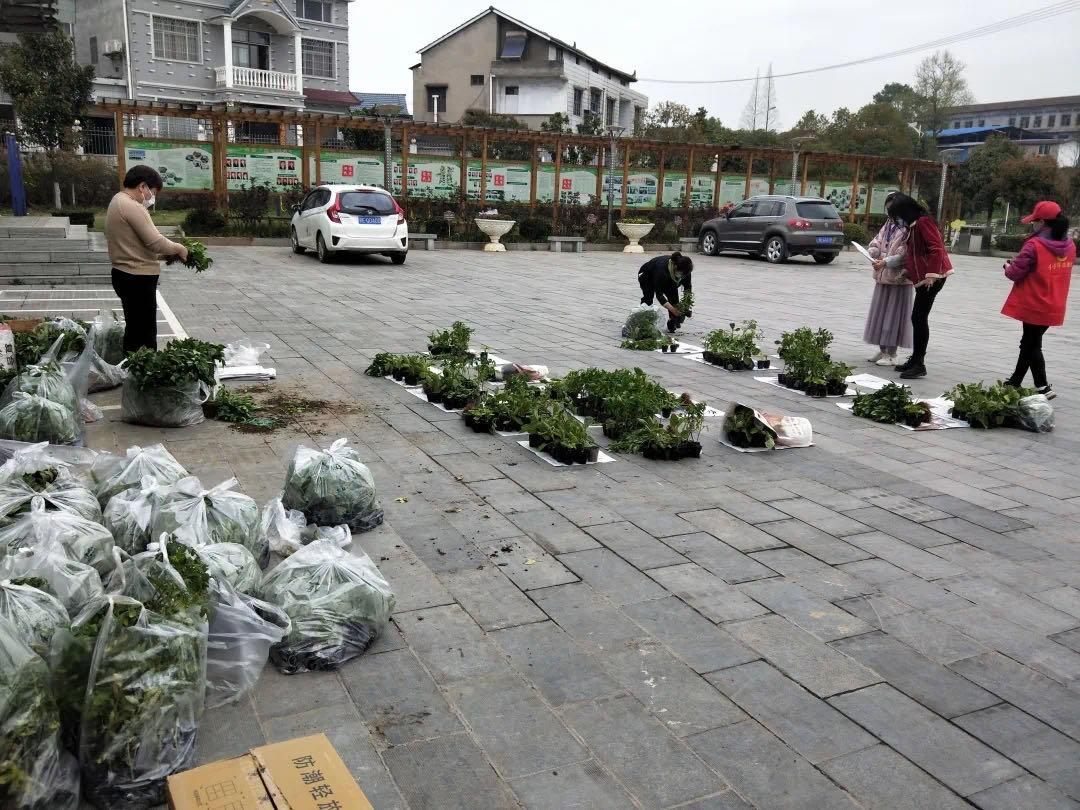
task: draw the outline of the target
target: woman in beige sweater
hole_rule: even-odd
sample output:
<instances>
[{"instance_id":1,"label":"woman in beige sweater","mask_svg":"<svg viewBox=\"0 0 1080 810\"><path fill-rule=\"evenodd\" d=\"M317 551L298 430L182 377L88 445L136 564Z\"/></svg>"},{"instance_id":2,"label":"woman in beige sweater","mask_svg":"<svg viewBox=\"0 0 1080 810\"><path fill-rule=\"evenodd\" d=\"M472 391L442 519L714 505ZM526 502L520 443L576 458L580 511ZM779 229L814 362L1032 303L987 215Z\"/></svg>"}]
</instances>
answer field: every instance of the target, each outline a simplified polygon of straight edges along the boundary
<instances>
[{"instance_id":1,"label":"woman in beige sweater","mask_svg":"<svg viewBox=\"0 0 1080 810\"><path fill-rule=\"evenodd\" d=\"M188 251L183 245L170 241L157 230L147 209L163 186L162 178L152 167L140 165L131 168L125 175L123 189L112 198L105 218L105 232L112 269L112 286L122 304L126 325L123 348L126 355L143 346L157 350L156 294L160 271L159 262L163 256L169 264L177 259L186 260Z\"/></svg>"}]
</instances>

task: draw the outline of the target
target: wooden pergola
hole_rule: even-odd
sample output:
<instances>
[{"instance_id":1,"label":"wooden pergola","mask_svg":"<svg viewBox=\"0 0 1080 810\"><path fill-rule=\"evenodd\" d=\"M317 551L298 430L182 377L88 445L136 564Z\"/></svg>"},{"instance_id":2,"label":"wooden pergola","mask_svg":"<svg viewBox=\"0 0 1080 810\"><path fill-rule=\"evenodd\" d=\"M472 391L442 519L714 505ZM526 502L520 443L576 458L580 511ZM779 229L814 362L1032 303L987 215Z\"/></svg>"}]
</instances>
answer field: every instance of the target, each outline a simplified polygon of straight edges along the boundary
<instances>
[{"instance_id":1,"label":"wooden pergola","mask_svg":"<svg viewBox=\"0 0 1080 810\"><path fill-rule=\"evenodd\" d=\"M305 187L321 183L322 134L325 129L385 132L385 122L379 118L220 105L138 102L130 100L103 100L87 114L115 118L119 174L125 174L125 116L155 116L202 119L211 123L214 170L214 193L223 209L228 205L225 159L229 123L249 122L278 125L283 146L288 125L302 126L302 182ZM530 164L530 206L536 207L538 150L542 148L554 155L555 196L551 204L556 221L558 217L560 179L564 146L596 149L597 182L596 195L602 197L606 153L612 144L609 137L417 122L396 118L391 124L392 135L401 138L402 204L406 208L409 196L408 182L409 138L428 135L460 140L460 202L465 203L470 142L481 144L480 201L485 200L490 143L507 142L530 145L531 161L504 161ZM687 188L682 208L691 209L689 189L696 159L705 155L716 162L712 207L718 207L723 163L730 158L741 158L746 162L744 198L750 196L754 161L768 161L769 193L775 192L777 163L793 160L794 150L759 147L733 147L707 143L679 143L637 138L619 138L615 147L623 152L620 213L624 216L627 209L627 191L633 151L657 153L657 197L655 209L673 207L663 205L665 161L673 155L686 156ZM956 164L908 158L893 158L800 150L801 168L800 194L817 191L818 196L825 196L827 169L833 165L853 165L851 201L846 220L855 223L858 190L863 172L868 176L865 221L869 221L875 171L885 168L897 172L900 191L911 191L917 171L945 173L943 221L960 202L951 198L948 169ZM139 136L140 141L176 142L179 138L150 138ZM810 163L819 171L811 174Z\"/></svg>"}]
</instances>

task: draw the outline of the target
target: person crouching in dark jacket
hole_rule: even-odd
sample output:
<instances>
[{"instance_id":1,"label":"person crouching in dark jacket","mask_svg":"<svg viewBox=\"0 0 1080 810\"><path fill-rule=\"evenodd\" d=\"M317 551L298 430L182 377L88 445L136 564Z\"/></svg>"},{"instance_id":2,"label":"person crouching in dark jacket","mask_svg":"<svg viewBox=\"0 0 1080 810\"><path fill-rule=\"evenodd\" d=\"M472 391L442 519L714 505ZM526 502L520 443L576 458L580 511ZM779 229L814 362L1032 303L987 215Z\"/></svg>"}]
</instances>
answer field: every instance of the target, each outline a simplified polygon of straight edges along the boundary
<instances>
[{"instance_id":1,"label":"person crouching in dark jacket","mask_svg":"<svg viewBox=\"0 0 1080 810\"><path fill-rule=\"evenodd\" d=\"M651 307L654 299L669 312L667 327L668 333L674 333L681 325L685 318L693 316L690 311L684 312L679 309L679 289L680 285L688 293L692 291L691 277L693 269L693 263L691 259L677 251L669 256L664 255L651 259L641 266L638 275L639 284L642 292L641 303Z\"/></svg>"}]
</instances>

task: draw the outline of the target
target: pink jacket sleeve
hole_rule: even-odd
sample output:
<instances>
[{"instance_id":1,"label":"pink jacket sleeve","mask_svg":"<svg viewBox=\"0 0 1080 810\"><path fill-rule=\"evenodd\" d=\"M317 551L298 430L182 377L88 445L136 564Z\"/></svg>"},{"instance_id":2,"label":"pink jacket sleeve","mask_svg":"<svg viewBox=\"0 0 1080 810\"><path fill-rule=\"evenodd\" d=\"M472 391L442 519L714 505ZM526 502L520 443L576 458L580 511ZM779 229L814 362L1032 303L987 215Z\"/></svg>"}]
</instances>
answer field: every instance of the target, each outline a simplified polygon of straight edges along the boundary
<instances>
[{"instance_id":1,"label":"pink jacket sleeve","mask_svg":"<svg viewBox=\"0 0 1080 810\"><path fill-rule=\"evenodd\" d=\"M1037 252L1033 239L1028 239L1012 262L1006 267L1004 273L1007 278L1015 282L1021 281L1036 269L1037 263Z\"/></svg>"}]
</instances>

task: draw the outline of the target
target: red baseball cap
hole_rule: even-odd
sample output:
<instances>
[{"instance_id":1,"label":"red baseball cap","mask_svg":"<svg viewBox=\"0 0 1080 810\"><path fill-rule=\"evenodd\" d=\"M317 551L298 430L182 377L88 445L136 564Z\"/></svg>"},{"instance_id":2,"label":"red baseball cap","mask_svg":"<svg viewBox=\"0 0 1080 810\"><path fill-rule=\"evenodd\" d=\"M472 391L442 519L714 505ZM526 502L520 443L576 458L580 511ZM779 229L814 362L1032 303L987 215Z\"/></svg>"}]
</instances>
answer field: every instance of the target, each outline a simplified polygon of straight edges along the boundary
<instances>
[{"instance_id":1,"label":"red baseball cap","mask_svg":"<svg viewBox=\"0 0 1080 810\"><path fill-rule=\"evenodd\" d=\"M1036 219L1045 220L1052 220L1057 218L1061 213L1061 206L1055 202L1045 200L1037 203L1034 208L1031 214L1021 219L1021 223L1029 223Z\"/></svg>"}]
</instances>

